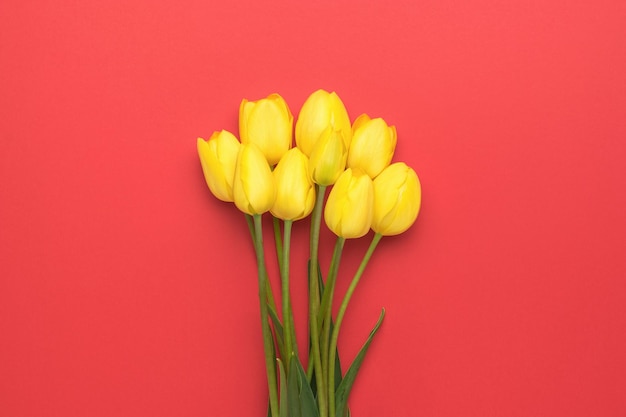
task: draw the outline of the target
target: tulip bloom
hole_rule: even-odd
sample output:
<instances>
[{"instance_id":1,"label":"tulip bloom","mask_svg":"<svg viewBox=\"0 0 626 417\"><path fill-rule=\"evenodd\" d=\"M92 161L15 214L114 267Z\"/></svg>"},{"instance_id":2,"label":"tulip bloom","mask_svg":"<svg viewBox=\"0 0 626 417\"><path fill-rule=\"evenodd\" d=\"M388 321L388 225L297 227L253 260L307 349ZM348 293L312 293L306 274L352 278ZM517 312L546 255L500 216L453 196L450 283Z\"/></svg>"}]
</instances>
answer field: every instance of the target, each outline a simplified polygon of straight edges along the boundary
<instances>
[{"instance_id":1,"label":"tulip bloom","mask_svg":"<svg viewBox=\"0 0 626 417\"><path fill-rule=\"evenodd\" d=\"M284 155L278 163L273 172L276 186L276 199L270 212L276 217L285 220L298 220L307 216L312 212L315 201L315 188L309 176L308 169L309 159L297 148L292 148Z\"/></svg>"},{"instance_id":2,"label":"tulip bloom","mask_svg":"<svg viewBox=\"0 0 626 417\"><path fill-rule=\"evenodd\" d=\"M241 145L234 135L227 131L223 130L219 132L214 132L208 141L201 138L197 138L197 148L204 176L207 184L211 192L219 199L223 201L230 202L234 202L233 191L233 182L237 157Z\"/></svg>"},{"instance_id":3,"label":"tulip bloom","mask_svg":"<svg viewBox=\"0 0 626 417\"><path fill-rule=\"evenodd\" d=\"M359 170L353 170L348 168L341 175L333 187L329 195L325 208L324 215L326 223L330 230L338 236L345 238L358 238L363 236L369 231L372 221L374 201L374 192L371 178L365 173Z\"/></svg>"},{"instance_id":4,"label":"tulip bloom","mask_svg":"<svg viewBox=\"0 0 626 417\"><path fill-rule=\"evenodd\" d=\"M353 125L353 134L349 150L347 162L347 166L351 168L358 168L366 172L371 178L375 178L382 170L390 164L396 145L397 139L397 135L395 126L388 126L382 118L370 119L368 115L364 114L356 119Z\"/></svg>"},{"instance_id":5,"label":"tulip bloom","mask_svg":"<svg viewBox=\"0 0 626 417\"><path fill-rule=\"evenodd\" d=\"M267 161L262 153L256 145L252 144L241 144L236 163L233 187L234 203L242 212L252 215L265 213L271 208L275 201L276 193L273 175Z\"/></svg>"},{"instance_id":6,"label":"tulip bloom","mask_svg":"<svg viewBox=\"0 0 626 417\"><path fill-rule=\"evenodd\" d=\"M374 212L372 222L372 228L375 232L385 236L403 233L415 222L421 205L421 186L415 171L403 163L394 163L383 170L374 181Z\"/></svg>"},{"instance_id":7,"label":"tulip bloom","mask_svg":"<svg viewBox=\"0 0 626 417\"><path fill-rule=\"evenodd\" d=\"M345 148L349 148L352 133L350 120L344 104L335 92L328 93L326 90L317 90L309 96L301 108L296 125L295 133L296 137L296 144L302 151L305 155L310 156L314 146L324 132L329 128L341 132Z\"/></svg>"},{"instance_id":8,"label":"tulip bloom","mask_svg":"<svg viewBox=\"0 0 626 417\"><path fill-rule=\"evenodd\" d=\"M336 131L329 127L322 134L320 138L314 146L310 156L309 167L309 173L312 181L319 185L326 186L333 184L345 169L347 157L347 149L343 138L340 131Z\"/></svg>"},{"instance_id":9,"label":"tulip bloom","mask_svg":"<svg viewBox=\"0 0 626 417\"><path fill-rule=\"evenodd\" d=\"M279 94L271 94L266 98L255 101L242 100L239 113L239 131L242 144L253 143L259 148L271 165L275 165L292 145L293 117L284 99Z\"/></svg>"}]
</instances>

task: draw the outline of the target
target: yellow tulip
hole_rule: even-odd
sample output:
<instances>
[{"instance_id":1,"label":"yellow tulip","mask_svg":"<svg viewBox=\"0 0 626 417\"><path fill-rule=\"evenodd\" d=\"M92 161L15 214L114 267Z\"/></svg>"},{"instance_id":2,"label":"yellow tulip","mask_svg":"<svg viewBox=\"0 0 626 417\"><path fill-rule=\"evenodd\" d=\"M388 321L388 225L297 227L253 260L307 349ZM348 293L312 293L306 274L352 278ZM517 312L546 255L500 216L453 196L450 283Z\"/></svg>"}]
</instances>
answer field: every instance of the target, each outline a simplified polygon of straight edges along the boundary
<instances>
[{"instance_id":1,"label":"yellow tulip","mask_svg":"<svg viewBox=\"0 0 626 417\"><path fill-rule=\"evenodd\" d=\"M386 236L400 234L407 230L416 220L421 204L421 185L415 171L402 162L392 164L383 170L374 181L374 213L372 223L372 229L376 232Z\"/></svg>"},{"instance_id":2,"label":"yellow tulip","mask_svg":"<svg viewBox=\"0 0 626 417\"><path fill-rule=\"evenodd\" d=\"M365 173L357 169L353 170L348 168L341 175L333 187L328 197L326 204L324 213L325 221L330 230L337 235L344 238L358 238L364 236L370 229L373 214L374 196L373 186L371 178Z\"/></svg>"},{"instance_id":3,"label":"yellow tulip","mask_svg":"<svg viewBox=\"0 0 626 417\"><path fill-rule=\"evenodd\" d=\"M270 212L276 217L285 220L298 220L307 216L312 212L315 201L315 188L308 174L308 158L297 148L292 148L284 155L278 163L273 172L276 186L276 199Z\"/></svg>"},{"instance_id":4,"label":"yellow tulip","mask_svg":"<svg viewBox=\"0 0 626 417\"><path fill-rule=\"evenodd\" d=\"M321 136L329 127L333 130L341 132L345 148L349 148L352 133L350 120L345 107L338 95L334 92L329 93L324 90L317 90L309 96L301 108L296 124L295 134L296 138L296 144L302 151L305 155L310 156L314 146Z\"/></svg>"},{"instance_id":5,"label":"yellow tulip","mask_svg":"<svg viewBox=\"0 0 626 417\"><path fill-rule=\"evenodd\" d=\"M264 213L270 210L274 203L276 195L276 192L273 175L266 159L257 146L249 143L250 144L241 144L236 163L233 187L233 192L235 205L243 212L251 215Z\"/></svg>"},{"instance_id":6,"label":"yellow tulip","mask_svg":"<svg viewBox=\"0 0 626 417\"><path fill-rule=\"evenodd\" d=\"M210 190L218 199L228 202L233 202L233 182L237 157L241 145L234 135L227 131L223 130L218 132L214 132L208 141L201 138L197 138L197 148L202 167L203 173L207 184Z\"/></svg>"},{"instance_id":7,"label":"yellow tulip","mask_svg":"<svg viewBox=\"0 0 626 417\"><path fill-rule=\"evenodd\" d=\"M265 156L270 165L275 165L286 151L292 146L293 117L284 99L279 94L271 94L266 98L255 101L242 100L239 113L239 130L241 143L254 143Z\"/></svg>"},{"instance_id":8,"label":"yellow tulip","mask_svg":"<svg viewBox=\"0 0 626 417\"><path fill-rule=\"evenodd\" d=\"M347 157L347 149L341 133L329 127L322 133L320 138L314 146L310 155L309 168L309 174L313 182L325 186L333 184L345 169Z\"/></svg>"},{"instance_id":9,"label":"yellow tulip","mask_svg":"<svg viewBox=\"0 0 626 417\"><path fill-rule=\"evenodd\" d=\"M395 126L388 126L382 118L370 119L368 115L364 114L356 119L353 125L353 134L349 150L347 162L347 166L351 168L358 168L366 172L371 178L375 178L382 170L390 164L396 145L397 139L397 135Z\"/></svg>"}]
</instances>

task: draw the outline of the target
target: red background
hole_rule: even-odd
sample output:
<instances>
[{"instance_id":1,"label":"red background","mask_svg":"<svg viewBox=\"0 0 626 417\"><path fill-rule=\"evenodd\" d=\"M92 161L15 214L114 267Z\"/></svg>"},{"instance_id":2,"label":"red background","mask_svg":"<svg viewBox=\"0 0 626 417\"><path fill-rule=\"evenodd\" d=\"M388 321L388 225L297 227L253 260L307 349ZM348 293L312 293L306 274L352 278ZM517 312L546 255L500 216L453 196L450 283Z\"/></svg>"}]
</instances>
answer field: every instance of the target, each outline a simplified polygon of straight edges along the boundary
<instances>
[{"instance_id":1,"label":"red background","mask_svg":"<svg viewBox=\"0 0 626 417\"><path fill-rule=\"evenodd\" d=\"M353 357L384 305L388 314L350 398L353 416L626 416L626 258L625 173L626 149L626 7L622 1L395 1L230 2L182 1L2 1L0 18L0 416L262 416L266 401L253 250L242 214L211 196L202 177L194 141L224 127L236 133L239 100L257 99L276 91L285 97L295 116L309 93L319 88L338 91L353 119L364 111L397 126L399 141L395 158L413 166L423 182L423 207L415 227L402 236L383 239L349 308L340 345L344 361ZM303 277L307 221L295 226L294 289L300 324L305 326ZM367 244L367 239L348 243L339 286L344 288ZM323 234L322 265L327 268L333 240L326 229Z\"/></svg>"}]
</instances>

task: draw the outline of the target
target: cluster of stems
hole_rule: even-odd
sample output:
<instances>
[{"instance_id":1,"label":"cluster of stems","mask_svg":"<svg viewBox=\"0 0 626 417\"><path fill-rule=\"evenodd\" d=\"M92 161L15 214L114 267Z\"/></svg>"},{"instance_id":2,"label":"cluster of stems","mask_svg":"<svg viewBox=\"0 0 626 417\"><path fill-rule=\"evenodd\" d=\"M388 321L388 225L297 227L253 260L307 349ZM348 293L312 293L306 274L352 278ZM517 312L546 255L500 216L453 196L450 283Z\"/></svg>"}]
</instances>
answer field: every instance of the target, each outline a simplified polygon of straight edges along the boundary
<instances>
[{"instance_id":1,"label":"cluster of stems","mask_svg":"<svg viewBox=\"0 0 626 417\"><path fill-rule=\"evenodd\" d=\"M306 374L308 386L315 392L315 401L319 417L344 417L345 410L337 410L336 401L336 389L342 374L339 368L339 381L336 375L338 363L337 344L339 333L349 302L372 255L383 235L376 233L345 293L333 322L332 311L336 282L342 253L346 238L337 237L329 269L325 281L319 266L318 254L321 218L326 190L325 186L317 185L315 206L312 213L311 221L309 267L308 273L309 279L309 354ZM276 304L266 268L261 214L246 216L253 240L257 260L260 310L265 362L269 392L269 416L276 417L287 415L280 410L286 403L286 399L282 397L286 391L281 385L287 383L281 379L298 369L292 369L292 363L301 364L298 352L290 292L290 255L292 220L282 221L282 234L279 220L274 217L274 234L280 273L282 322L276 315ZM291 361L295 356L296 362Z\"/></svg>"}]
</instances>

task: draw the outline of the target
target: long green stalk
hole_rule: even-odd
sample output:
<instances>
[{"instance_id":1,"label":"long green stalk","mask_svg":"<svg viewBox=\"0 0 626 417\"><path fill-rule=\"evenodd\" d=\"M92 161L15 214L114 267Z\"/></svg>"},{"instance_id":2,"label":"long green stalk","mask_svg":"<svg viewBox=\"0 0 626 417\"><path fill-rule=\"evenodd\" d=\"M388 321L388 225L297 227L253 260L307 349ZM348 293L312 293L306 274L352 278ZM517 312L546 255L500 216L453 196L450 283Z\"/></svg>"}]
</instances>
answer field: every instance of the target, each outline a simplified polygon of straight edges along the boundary
<instances>
[{"instance_id":1,"label":"long green stalk","mask_svg":"<svg viewBox=\"0 0 626 417\"><path fill-rule=\"evenodd\" d=\"M278 264L281 271L283 267L282 263L283 255L282 257L283 251L283 244L281 239L280 226L280 219L273 217L273 227L275 244Z\"/></svg>"},{"instance_id":2,"label":"long green stalk","mask_svg":"<svg viewBox=\"0 0 626 417\"><path fill-rule=\"evenodd\" d=\"M335 246L327 279L322 298L320 309L322 335L321 348L322 367L326 373L326 377L334 373L334 363L329 363L329 343L331 331L331 327L332 309L335 285L345 239L338 236ZM334 390L334 385L328 385L329 390Z\"/></svg>"},{"instance_id":3,"label":"long green stalk","mask_svg":"<svg viewBox=\"0 0 626 417\"><path fill-rule=\"evenodd\" d=\"M272 309L276 312L276 307L274 298L273 293L269 279L267 279L267 271L265 271L265 280L266 284L265 286L267 301ZM250 214L245 214L245 218L251 235L252 242L256 253L256 248L255 227L253 218Z\"/></svg>"},{"instance_id":4,"label":"long green stalk","mask_svg":"<svg viewBox=\"0 0 626 417\"><path fill-rule=\"evenodd\" d=\"M315 376L317 396L320 417L328 417L328 412L327 393L325 387L325 378L322 365L320 353L318 321L320 302L320 292L318 280L319 267L318 256L319 236L324 197L325 197L326 186L318 185L317 188L316 201L312 216L311 224L310 247L309 282L309 313L310 339L311 350L309 360L313 362Z\"/></svg>"},{"instance_id":5,"label":"long green stalk","mask_svg":"<svg viewBox=\"0 0 626 417\"><path fill-rule=\"evenodd\" d=\"M377 245L383 236L377 232L373 238L371 243L363 258L359 267L352 280L340 306L332 333L329 348L329 363L334 364L336 356L336 350L339 331L349 302L372 255ZM329 389L329 417L336 417L335 402L335 394L334 389ZM334 387L334 372L330 372L328 378L328 387Z\"/></svg>"},{"instance_id":6,"label":"long green stalk","mask_svg":"<svg viewBox=\"0 0 626 417\"><path fill-rule=\"evenodd\" d=\"M279 408L277 388L277 382L275 357L273 351L273 339L269 323L269 315L267 301L267 273L265 263L262 228L262 219L260 214L253 215L255 230L255 248L257 260L259 287L259 294L261 321L265 358L269 395L271 417L279 417Z\"/></svg>"},{"instance_id":7,"label":"long green stalk","mask_svg":"<svg viewBox=\"0 0 626 417\"><path fill-rule=\"evenodd\" d=\"M291 355L295 353L293 342L295 338L295 334L293 334L293 320L291 310L291 300L289 287L290 259L290 245L292 225L293 221L289 220L284 220L284 235L282 249L282 261L280 265L281 277L282 299L283 328L284 336L284 351L286 356L283 360L285 366L288 374Z\"/></svg>"}]
</instances>

